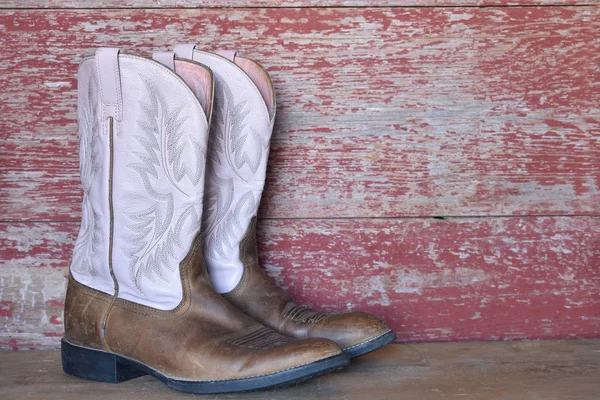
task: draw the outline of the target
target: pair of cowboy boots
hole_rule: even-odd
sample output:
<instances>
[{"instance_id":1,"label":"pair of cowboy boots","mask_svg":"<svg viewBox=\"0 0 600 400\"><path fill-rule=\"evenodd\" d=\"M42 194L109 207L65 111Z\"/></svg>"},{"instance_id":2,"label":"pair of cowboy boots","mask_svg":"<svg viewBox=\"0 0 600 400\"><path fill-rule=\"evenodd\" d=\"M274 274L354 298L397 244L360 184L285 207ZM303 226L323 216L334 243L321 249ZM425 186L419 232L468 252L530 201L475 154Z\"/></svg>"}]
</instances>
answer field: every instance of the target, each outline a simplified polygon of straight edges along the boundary
<instances>
[{"instance_id":1,"label":"pair of cowboy boots","mask_svg":"<svg viewBox=\"0 0 600 400\"><path fill-rule=\"evenodd\" d=\"M176 390L197 393L245 391L300 382L347 366L350 357L360 356L394 341L394 333L378 318L362 312L335 313L317 312L298 304L270 280L258 262L255 234L256 216L265 180L269 143L275 115L275 93L269 76L258 63L230 52L212 53L196 50L194 45L177 45L174 52L155 53L151 59L120 53L118 49L104 47L81 63L78 74L78 108L81 179L84 193L81 226L74 250L65 305L65 336L62 340L62 368L71 375L99 381L120 382L149 373Z\"/></svg>"}]
</instances>

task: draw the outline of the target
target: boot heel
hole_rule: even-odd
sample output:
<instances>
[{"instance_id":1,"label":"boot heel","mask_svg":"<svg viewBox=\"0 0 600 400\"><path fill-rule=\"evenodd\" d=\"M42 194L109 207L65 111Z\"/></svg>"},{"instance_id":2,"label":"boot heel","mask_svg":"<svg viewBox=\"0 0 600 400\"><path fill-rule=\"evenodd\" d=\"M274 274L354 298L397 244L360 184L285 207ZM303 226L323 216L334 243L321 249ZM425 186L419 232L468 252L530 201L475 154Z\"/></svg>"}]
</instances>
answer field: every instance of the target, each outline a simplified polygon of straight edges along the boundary
<instances>
[{"instance_id":1,"label":"boot heel","mask_svg":"<svg viewBox=\"0 0 600 400\"><path fill-rule=\"evenodd\" d=\"M147 374L132 366L124 363L115 355L97 350L82 347L71 344L64 337L61 342L61 352L63 369L66 373L77 377L96 381L112 383L117 383L133 379Z\"/></svg>"}]
</instances>

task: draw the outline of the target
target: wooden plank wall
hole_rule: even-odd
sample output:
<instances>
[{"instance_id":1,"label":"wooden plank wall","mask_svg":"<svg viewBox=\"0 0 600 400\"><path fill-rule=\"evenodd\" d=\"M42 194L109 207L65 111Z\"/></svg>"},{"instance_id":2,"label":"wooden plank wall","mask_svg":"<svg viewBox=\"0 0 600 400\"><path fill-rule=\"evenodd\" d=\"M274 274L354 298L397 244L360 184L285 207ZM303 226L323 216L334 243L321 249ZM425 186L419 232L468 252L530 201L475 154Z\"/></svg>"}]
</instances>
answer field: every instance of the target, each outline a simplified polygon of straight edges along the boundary
<instances>
[{"instance_id":1,"label":"wooden plank wall","mask_svg":"<svg viewBox=\"0 0 600 400\"><path fill-rule=\"evenodd\" d=\"M62 331L62 311L66 275L80 216L76 116L76 68L81 59L100 46L116 46L144 56L179 42L194 42L207 49L234 48L264 64L273 77L278 97L278 117L273 138L267 185L260 212L259 237L263 263L276 280L300 299L318 308L369 310L383 316L396 331L400 341L437 341L584 338L600 337L600 9L598 0L392 0L375 2L334 0L316 1L206 1L200 6L189 0L76 1L6 0L0 5L0 191L0 349L30 349L57 348Z\"/></svg>"}]
</instances>

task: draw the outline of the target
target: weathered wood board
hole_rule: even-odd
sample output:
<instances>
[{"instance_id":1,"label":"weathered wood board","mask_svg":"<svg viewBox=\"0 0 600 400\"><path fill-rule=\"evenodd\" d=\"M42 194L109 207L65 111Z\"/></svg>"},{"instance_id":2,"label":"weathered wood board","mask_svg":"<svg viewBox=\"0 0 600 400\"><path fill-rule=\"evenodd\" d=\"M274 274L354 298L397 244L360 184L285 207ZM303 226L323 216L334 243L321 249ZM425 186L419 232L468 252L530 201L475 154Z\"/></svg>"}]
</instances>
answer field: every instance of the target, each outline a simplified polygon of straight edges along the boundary
<instances>
[{"instance_id":1,"label":"weathered wood board","mask_svg":"<svg viewBox=\"0 0 600 400\"><path fill-rule=\"evenodd\" d=\"M362 309L382 315L396 331L400 341L500 340L524 339L587 338L600 336L600 217L511 217L507 218L399 219L262 220L258 228L262 260L272 277L298 299L317 307L337 310ZM62 307L71 247L78 229L77 222L1 224L0 257L3 261L0 285L0 348L57 348L62 332Z\"/></svg>"},{"instance_id":2,"label":"weathered wood board","mask_svg":"<svg viewBox=\"0 0 600 400\"><path fill-rule=\"evenodd\" d=\"M76 70L78 62L95 47L111 45L147 55L154 49L166 49L176 42L196 42L205 48L234 47L264 63L273 76L278 94L278 117L272 145L268 182L260 215L273 218L384 217L447 215L599 215L600 205L600 7L521 7L517 8L357 8L149 10L0 10L2 98L0 105L0 144L2 148L0 212L4 221L78 220L80 211L76 122Z\"/></svg>"},{"instance_id":3,"label":"weathered wood board","mask_svg":"<svg viewBox=\"0 0 600 400\"><path fill-rule=\"evenodd\" d=\"M0 117L0 349L55 349L62 334L62 308L68 266L80 216L81 189L79 185L76 122L76 72L79 61L99 46L116 46L144 56L179 42L195 42L207 49L233 47L265 64L274 79L278 98L278 117L272 142L268 177L261 210L260 236L262 259L270 274L297 298L319 308L362 309L382 315L396 331L400 341L423 341L585 338L600 337L600 10L597 0L389 0L377 6L428 6L365 8L365 1L249 1L203 2L200 10L190 1L136 0L121 2L9 0L0 3ZM509 7L519 5L575 4L579 6ZM429 6L502 6L429 8ZM442 221L431 216L456 216ZM361 6L333 8L312 6Z\"/></svg>"}]
</instances>

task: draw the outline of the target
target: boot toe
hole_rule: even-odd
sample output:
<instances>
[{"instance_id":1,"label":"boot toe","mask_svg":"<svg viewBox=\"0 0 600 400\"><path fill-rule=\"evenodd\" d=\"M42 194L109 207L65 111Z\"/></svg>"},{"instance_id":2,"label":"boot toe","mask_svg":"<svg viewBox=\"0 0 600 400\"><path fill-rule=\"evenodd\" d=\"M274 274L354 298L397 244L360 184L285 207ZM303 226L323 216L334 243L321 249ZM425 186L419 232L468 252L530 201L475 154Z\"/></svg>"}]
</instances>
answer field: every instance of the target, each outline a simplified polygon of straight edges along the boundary
<instances>
[{"instance_id":1,"label":"boot toe","mask_svg":"<svg viewBox=\"0 0 600 400\"><path fill-rule=\"evenodd\" d=\"M307 364L333 357L342 355L343 353L342 349L334 341L324 338L307 338L305 339L299 340L292 343L287 350L292 354L294 358L303 360L302 363Z\"/></svg>"},{"instance_id":2,"label":"boot toe","mask_svg":"<svg viewBox=\"0 0 600 400\"><path fill-rule=\"evenodd\" d=\"M311 336L321 336L332 340L337 343L344 352L349 352L356 353L358 348L362 355L361 346L367 348L372 351L389 343L395 339L393 331L379 318L371 314L363 312L350 312L348 313L331 314L314 328L311 333Z\"/></svg>"}]
</instances>

